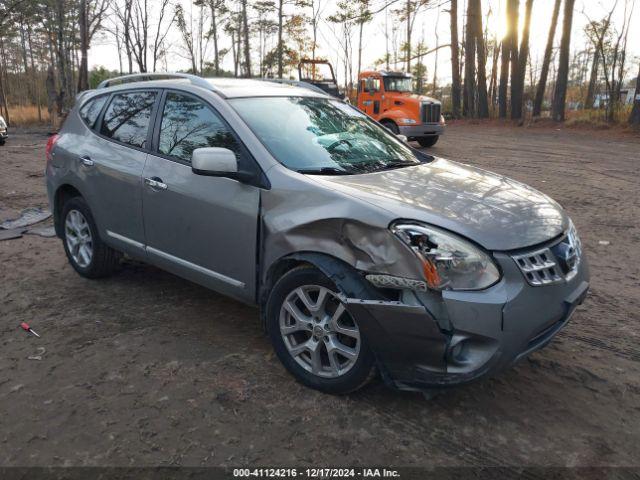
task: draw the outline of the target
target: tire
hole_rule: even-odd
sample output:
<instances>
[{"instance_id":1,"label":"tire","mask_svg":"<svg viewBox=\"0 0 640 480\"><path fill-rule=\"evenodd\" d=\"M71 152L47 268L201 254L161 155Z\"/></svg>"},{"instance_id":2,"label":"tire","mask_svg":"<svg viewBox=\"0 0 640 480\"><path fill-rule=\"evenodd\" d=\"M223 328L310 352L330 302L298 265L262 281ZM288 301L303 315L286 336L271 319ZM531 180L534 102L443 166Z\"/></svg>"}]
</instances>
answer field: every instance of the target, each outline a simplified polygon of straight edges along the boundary
<instances>
[{"instance_id":1,"label":"tire","mask_svg":"<svg viewBox=\"0 0 640 480\"><path fill-rule=\"evenodd\" d=\"M419 137L418 136L417 141L421 146L422 147L430 147L436 144L439 138L439 136L432 136L428 137Z\"/></svg>"},{"instance_id":2,"label":"tire","mask_svg":"<svg viewBox=\"0 0 640 480\"><path fill-rule=\"evenodd\" d=\"M277 356L289 372L301 383L311 388L330 394L346 394L357 390L370 381L375 372L373 355L359 331L356 322L346 310L340 313L344 307L337 298L337 288L327 277L314 267L302 266L292 269L280 278L271 291L266 307L266 317L267 330ZM298 294L301 290L309 302L315 307L322 303L321 310L316 311L305 308L303 298ZM298 318L305 319L301 322L295 321L290 309L285 306L285 302L298 308ZM320 292L324 289L326 302L320 302ZM280 327L296 330L291 333L284 334ZM314 358L319 359L321 369L313 362ZM295 357L291 349L303 352ZM349 357L343 355L342 351L349 353ZM304 323L307 328L298 328ZM315 297L314 288L319 292ZM318 352L315 356L312 351Z\"/></svg>"},{"instance_id":3,"label":"tire","mask_svg":"<svg viewBox=\"0 0 640 480\"><path fill-rule=\"evenodd\" d=\"M99 236L95 222L88 206L82 197L73 197L64 203L61 216L62 222L62 238L64 249L70 264L81 276L94 279L108 276L115 272L119 266L121 254L103 243Z\"/></svg>"},{"instance_id":4,"label":"tire","mask_svg":"<svg viewBox=\"0 0 640 480\"><path fill-rule=\"evenodd\" d=\"M5 140L0 140L0 146L4 146L5 144Z\"/></svg>"},{"instance_id":5,"label":"tire","mask_svg":"<svg viewBox=\"0 0 640 480\"><path fill-rule=\"evenodd\" d=\"M385 120L381 122L382 125L391 131L394 135L398 135L400 133L399 128L396 124L395 122L389 120Z\"/></svg>"}]
</instances>

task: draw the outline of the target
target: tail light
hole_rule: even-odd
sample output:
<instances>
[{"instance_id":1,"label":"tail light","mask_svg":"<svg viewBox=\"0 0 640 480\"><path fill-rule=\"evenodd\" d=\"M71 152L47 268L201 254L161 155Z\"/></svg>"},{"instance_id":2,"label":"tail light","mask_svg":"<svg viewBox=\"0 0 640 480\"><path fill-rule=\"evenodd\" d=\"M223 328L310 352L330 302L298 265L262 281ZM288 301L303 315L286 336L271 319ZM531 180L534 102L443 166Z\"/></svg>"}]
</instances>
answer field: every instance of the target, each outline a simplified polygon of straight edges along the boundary
<instances>
[{"instance_id":1,"label":"tail light","mask_svg":"<svg viewBox=\"0 0 640 480\"><path fill-rule=\"evenodd\" d=\"M58 140L60 136L57 134L55 134L50 136L47 142L45 149L45 156L48 163L52 160L52 153L56 143Z\"/></svg>"}]
</instances>

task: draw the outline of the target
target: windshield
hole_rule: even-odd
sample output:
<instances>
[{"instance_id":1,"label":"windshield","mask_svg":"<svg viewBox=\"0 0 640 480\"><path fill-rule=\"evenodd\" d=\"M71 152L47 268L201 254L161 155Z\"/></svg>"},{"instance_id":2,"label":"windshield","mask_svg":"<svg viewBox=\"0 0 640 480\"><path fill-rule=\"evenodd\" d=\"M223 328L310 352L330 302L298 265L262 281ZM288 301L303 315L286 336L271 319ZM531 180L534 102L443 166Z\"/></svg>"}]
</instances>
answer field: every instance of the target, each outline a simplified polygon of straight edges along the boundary
<instances>
[{"instance_id":1,"label":"windshield","mask_svg":"<svg viewBox=\"0 0 640 480\"><path fill-rule=\"evenodd\" d=\"M412 92L412 79L405 77L385 77L384 81L385 91Z\"/></svg>"},{"instance_id":2,"label":"windshield","mask_svg":"<svg viewBox=\"0 0 640 480\"><path fill-rule=\"evenodd\" d=\"M340 101L326 98L292 97L255 97L231 99L230 102L243 119L277 160L289 168L303 173L342 174L367 173L386 169L419 164L421 160L431 158L426 156L417 158L414 151L358 110Z\"/></svg>"}]
</instances>

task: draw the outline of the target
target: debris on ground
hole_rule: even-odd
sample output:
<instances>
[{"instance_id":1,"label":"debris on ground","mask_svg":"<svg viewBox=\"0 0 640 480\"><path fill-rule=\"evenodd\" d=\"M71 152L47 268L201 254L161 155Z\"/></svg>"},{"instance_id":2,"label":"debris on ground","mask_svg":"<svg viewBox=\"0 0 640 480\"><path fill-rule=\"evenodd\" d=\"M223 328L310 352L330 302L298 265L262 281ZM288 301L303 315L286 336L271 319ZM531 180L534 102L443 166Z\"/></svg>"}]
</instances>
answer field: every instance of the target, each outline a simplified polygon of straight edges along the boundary
<instances>
[{"instance_id":1,"label":"debris on ground","mask_svg":"<svg viewBox=\"0 0 640 480\"><path fill-rule=\"evenodd\" d=\"M26 229L23 228L17 228L8 230L0 229L0 241L21 238Z\"/></svg>"},{"instance_id":2,"label":"debris on ground","mask_svg":"<svg viewBox=\"0 0 640 480\"><path fill-rule=\"evenodd\" d=\"M50 217L52 213L47 209L36 207L28 207L22 211L18 218L6 220L0 224L0 228L7 230L17 229L38 223Z\"/></svg>"},{"instance_id":3,"label":"debris on ground","mask_svg":"<svg viewBox=\"0 0 640 480\"><path fill-rule=\"evenodd\" d=\"M27 360L32 360L41 361L43 357L46 352L46 349L43 347L38 347L36 355L31 355L27 357L29 359Z\"/></svg>"},{"instance_id":4,"label":"debris on ground","mask_svg":"<svg viewBox=\"0 0 640 480\"><path fill-rule=\"evenodd\" d=\"M40 335L35 332L26 322L22 322L20 326L22 329L34 335L39 338L40 338Z\"/></svg>"},{"instance_id":5,"label":"debris on ground","mask_svg":"<svg viewBox=\"0 0 640 480\"><path fill-rule=\"evenodd\" d=\"M598 243L599 245L606 246L610 245L610 241L606 240L600 240Z\"/></svg>"},{"instance_id":6,"label":"debris on ground","mask_svg":"<svg viewBox=\"0 0 640 480\"><path fill-rule=\"evenodd\" d=\"M56 236L55 227L51 226L43 226L41 227L37 227L26 230L25 234L30 234L48 238Z\"/></svg>"}]
</instances>

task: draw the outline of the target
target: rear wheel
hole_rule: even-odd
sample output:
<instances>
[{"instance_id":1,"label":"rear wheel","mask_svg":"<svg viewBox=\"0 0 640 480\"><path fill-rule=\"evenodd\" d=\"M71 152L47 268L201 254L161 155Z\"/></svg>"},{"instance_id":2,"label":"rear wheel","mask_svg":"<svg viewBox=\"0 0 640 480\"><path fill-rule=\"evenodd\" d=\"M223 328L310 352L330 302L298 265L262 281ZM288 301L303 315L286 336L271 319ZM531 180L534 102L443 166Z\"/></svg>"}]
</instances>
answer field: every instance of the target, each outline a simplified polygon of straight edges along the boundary
<instances>
[{"instance_id":1,"label":"rear wheel","mask_svg":"<svg viewBox=\"0 0 640 480\"><path fill-rule=\"evenodd\" d=\"M417 142L423 147L430 147L436 144L439 138L439 136L431 136L429 137L419 137L417 138Z\"/></svg>"},{"instance_id":2,"label":"rear wheel","mask_svg":"<svg viewBox=\"0 0 640 480\"><path fill-rule=\"evenodd\" d=\"M304 266L291 270L278 281L271 292L267 305L267 328L276 353L283 364L296 379L305 385L324 392L335 394L345 394L359 389L371 379L374 371L374 358L361 334L357 322L348 312L338 296L336 286L316 268Z\"/></svg>"},{"instance_id":3,"label":"rear wheel","mask_svg":"<svg viewBox=\"0 0 640 480\"><path fill-rule=\"evenodd\" d=\"M119 265L121 254L103 243L99 236L95 222L88 206L82 197L73 197L64 204L62 214L62 238L65 252L72 267L81 275L88 278L98 278L107 276L113 273Z\"/></svg>"}]
</instances>

